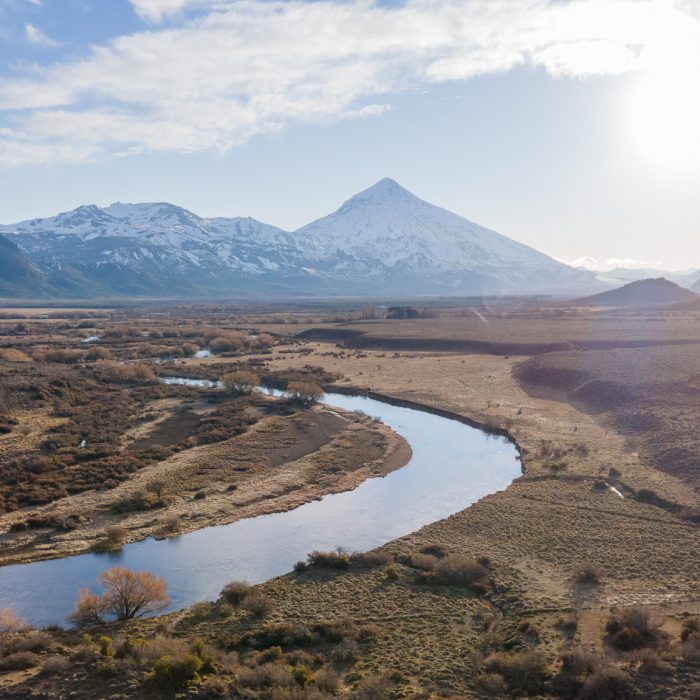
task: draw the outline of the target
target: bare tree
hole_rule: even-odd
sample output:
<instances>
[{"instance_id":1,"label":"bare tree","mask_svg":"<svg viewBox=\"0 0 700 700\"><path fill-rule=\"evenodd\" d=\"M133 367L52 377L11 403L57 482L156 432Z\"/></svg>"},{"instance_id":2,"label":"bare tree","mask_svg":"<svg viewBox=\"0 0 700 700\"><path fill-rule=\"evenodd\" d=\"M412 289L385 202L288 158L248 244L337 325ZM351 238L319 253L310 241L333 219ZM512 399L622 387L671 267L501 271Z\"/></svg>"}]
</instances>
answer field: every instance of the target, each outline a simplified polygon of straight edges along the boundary
<instances>
[{"instance_id":1,"label":"bare tree","mask_svg":"<svg viewBox=\"0 0 700 700\"><path fill-rule=\"evenodd\" d=\"M321 399L324 393L322 387L314 381L295 381L288 384L287 390L292 399L304 405L310 405Z\"/></svg>"},{"instance_id":2,"label":"bare tree","mask_svg":"<svg viewBox=\"0 0 700 700\"><path fill-rule=\"evenodd\" d=\"M30 628L14 611L9 608L2 608L0 611L0 635L8 633L19 632Z\"/></svg>"},{"instance_id":3,"label":"bare tree","mask_svg":"<svg viewBox=\"0 0 700 700\"><path fill-rule=\"evenodd\" d=\"M156 496L158 500L162 499L167 485L165 481L157 479L148 483L145 488Z\"/></svg>"},{"instance_id":4,"label":"bare tree","mask_svg":"<svg viewBox=\"0 0 700 700\"><path fill-rule=\"evenodd\" d=\"M68 621L79 626L100 623L102 622L107 611L106 607L107 603L105 597L101 596L86 588L82 588L79 592L75 608L68 617Z\"/></svg>"},{"instance_id":5,"label":"bare tree","mask_svg":"<svg viewBox=\"0 0 700 700\"><path fill-rule=\"evenodd\" d=\"M260 382L258 375L249 370L242 369L225 374L221 379L227 391L236 395L249 395Z\"/></svg>"},{"instance_id":6,"label":"bare tree","mask_svg":"<svg viewBox=\"0 0 700 700\"><path fill-rule=\"evenodd\" d=\"M98 583L105 589L101 596L87 589L80 590L76 607L69 617L69 621L79 624L103 621L107 615L117 620L125 620L160 611L166 608L170 603L167 593L167 583L162 579L149 572L134 572L122 567L116 566L103 571L98 577Z\"/></svg>"}]
</instances>

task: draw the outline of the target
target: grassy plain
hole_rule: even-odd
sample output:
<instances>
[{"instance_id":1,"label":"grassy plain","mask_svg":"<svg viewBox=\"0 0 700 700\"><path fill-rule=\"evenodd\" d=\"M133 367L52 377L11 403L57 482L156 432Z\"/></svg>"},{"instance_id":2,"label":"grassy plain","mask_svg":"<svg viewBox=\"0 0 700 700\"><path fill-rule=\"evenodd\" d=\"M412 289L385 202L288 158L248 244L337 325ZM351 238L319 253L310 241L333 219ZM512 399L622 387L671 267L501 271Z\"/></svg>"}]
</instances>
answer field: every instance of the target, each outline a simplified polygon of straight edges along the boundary
<instances>
[{"instance_id":1,"label":"grassy plain","mask_svg":"<svg viewBox=\"0 0 700 700\"><path fill-rule=\"evenodd\" d=\"M105 685L114 697L173 696L176 690L149 682L157 655L181 656L196 648L200 658L212 657L211 669L177 688L188 696L274 698L350 696L360 698L516 697L697 699L700 676L700 548L698 525L700 444L696 442L700 331L693 313L553 311L511 308L446 310L444 316L407 321L339 320L316 314L270 318L240 311L226 322L229 327L273 331L279 338L260 354L244 347L226 357L188 359L167 369L216 377L228 367L257 361L260 372L276 378L307 372L341 386L369 390L456 413L479 423L507 430L521 447L525 473L509 487L446 519L387 545L370 557L353 557L337 568L314 565L253 588L259 605L233 605L225 599L159 618L93 628L89 642L78 632L53 632L26 669L0 673L7 698L62 694L88 698ZM267 416L236 436L203 447L212 460L213 482L223 487L232 475L217 463L229 449L253 455L254 468L244 477L252 490L265 481L259 460L271 453L271 441L261 440L259 452L248 443L274 421L285 420L290 431L302 429L286 416ZM188 397L190 414L206 410L190 390L165 388L174 394L148 394L138 406L152 418L121 433L120 451L165 429L177 403ZM328 454L328 465L337 463L353 444L346 430L378 430L370 425L343 426L315 411L290 419L334 435L314 455ZM617 607L645 618L652 631L635 639L627 627L624 638L606 626ZM113 489L128 488L151 469L182 463L202 448L193 446L139 470ZM441 561L480 571L478 578L440 577ZM323 471L316 459L294 476L300 492ZM126 337L111 344L114 355L133 356L140 341ZM103 654L96 638L102 633L112 637L115 648L130 645L124 654ZM61 670L41 672L56 656L66 659ZM68 344L75 331L67 329L56 342ZM382 455L372 454L373 469L378 468Z\"/></svg>"}]
</instances>

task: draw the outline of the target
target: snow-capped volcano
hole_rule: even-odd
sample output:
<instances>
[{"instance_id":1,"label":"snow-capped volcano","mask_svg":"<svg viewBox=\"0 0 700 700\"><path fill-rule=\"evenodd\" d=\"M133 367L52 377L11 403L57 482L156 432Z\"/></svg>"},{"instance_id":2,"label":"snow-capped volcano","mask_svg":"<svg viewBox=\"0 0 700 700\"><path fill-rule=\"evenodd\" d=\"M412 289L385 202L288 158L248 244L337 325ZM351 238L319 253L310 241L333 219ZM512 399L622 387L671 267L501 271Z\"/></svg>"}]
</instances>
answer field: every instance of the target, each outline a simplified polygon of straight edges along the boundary
<instances>
[{"instance_id":1,"label":"snow-capped volcano","mask_svg":"<svg viewBox=\"0 0 700 700\"><path fill-rule=\"evenodd\" d=\"M504 292L543 291L557 284L563 292L589 282L591 275L578 273L571 268L535 250L416 197L393 180L386 178L348 200L334 213L299 229L295 235L303 238L325 272L334 276L392 280L392 286L402 280L421 280L423 288L450 290Z\"/></svg>"},{"instance_id":2,"label":"snow-capped volcano","mask_svg":"<svg viewBox=\"0 0 700 700\"><path fill-rule=\"evenodd\" d=\"M387 293L396 295L561 292L592 290L595 284L592 274L574 269L528 247L415 197L392 179L384 179L348 200L334 213L290 233L250 218L202 218L187 210L168 203L89 205L45 219L36 219L0 227L0 233L15 243L24 255L46 269L56 270L67 264L77 273L106 286L111 293L172 295L310 293L361 295Z\"/></svg>"}]
</instances>

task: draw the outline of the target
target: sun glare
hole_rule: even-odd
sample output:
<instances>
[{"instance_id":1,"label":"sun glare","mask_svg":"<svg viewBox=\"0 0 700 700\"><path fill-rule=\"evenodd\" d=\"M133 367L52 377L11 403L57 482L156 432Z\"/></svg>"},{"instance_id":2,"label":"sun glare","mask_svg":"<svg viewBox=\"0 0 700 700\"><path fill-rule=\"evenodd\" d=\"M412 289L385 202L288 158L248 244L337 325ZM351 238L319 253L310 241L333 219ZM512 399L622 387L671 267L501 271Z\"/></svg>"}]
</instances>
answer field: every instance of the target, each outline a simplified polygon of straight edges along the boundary
<instances>
[{"instance_id":1,"label":"sun glare","mask_svg":"<svg viewBox=\"0 0 700 700\"><path fill-rule=\"evenodd\" d=\"M681 173L700 170L700 41L692 44L684 33L676 37L667 37L665 41L647 52L643 58L644 69L638 77L628 100L628 123L634 147L642 158L661 168Z\"/></svg>"}]
</instances>

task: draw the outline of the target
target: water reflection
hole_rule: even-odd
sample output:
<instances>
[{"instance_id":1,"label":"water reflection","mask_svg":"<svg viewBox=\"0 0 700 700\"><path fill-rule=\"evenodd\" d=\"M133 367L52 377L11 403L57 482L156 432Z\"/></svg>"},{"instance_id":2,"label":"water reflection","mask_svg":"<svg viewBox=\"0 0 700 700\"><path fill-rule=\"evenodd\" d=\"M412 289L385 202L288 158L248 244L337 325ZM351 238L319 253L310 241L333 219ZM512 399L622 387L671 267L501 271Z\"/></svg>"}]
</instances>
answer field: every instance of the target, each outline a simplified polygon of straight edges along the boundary
<instances>
[{"instance_id":1,"label":"water reflection","mask_svg":"<svg viewBox=\"0 0 700 700\"><path fill-rule=\"evenodd\" d=\"M126 546L118 553L92 554L0 568L0 607L10 607L33 624L61 623L74 604L80 587L92 586L98 573L116 562L133 570L149 570L167 579L174 609L202 600L214 599L227 582L237 579L259 582L290 571L309 551L343 546L350 550L366 550L416 530L429 523L447 517L488 494L504 489L521 471L514 444L447 418L362 397L328 394L323 402L347 410L360 410L383 421L407 439L414 452L409 464L385 477L369 479L353 491L330 495L287 512L241 520L229 525L207 528L163 541L148 540Z\"/></svg>"}]
</instances>

